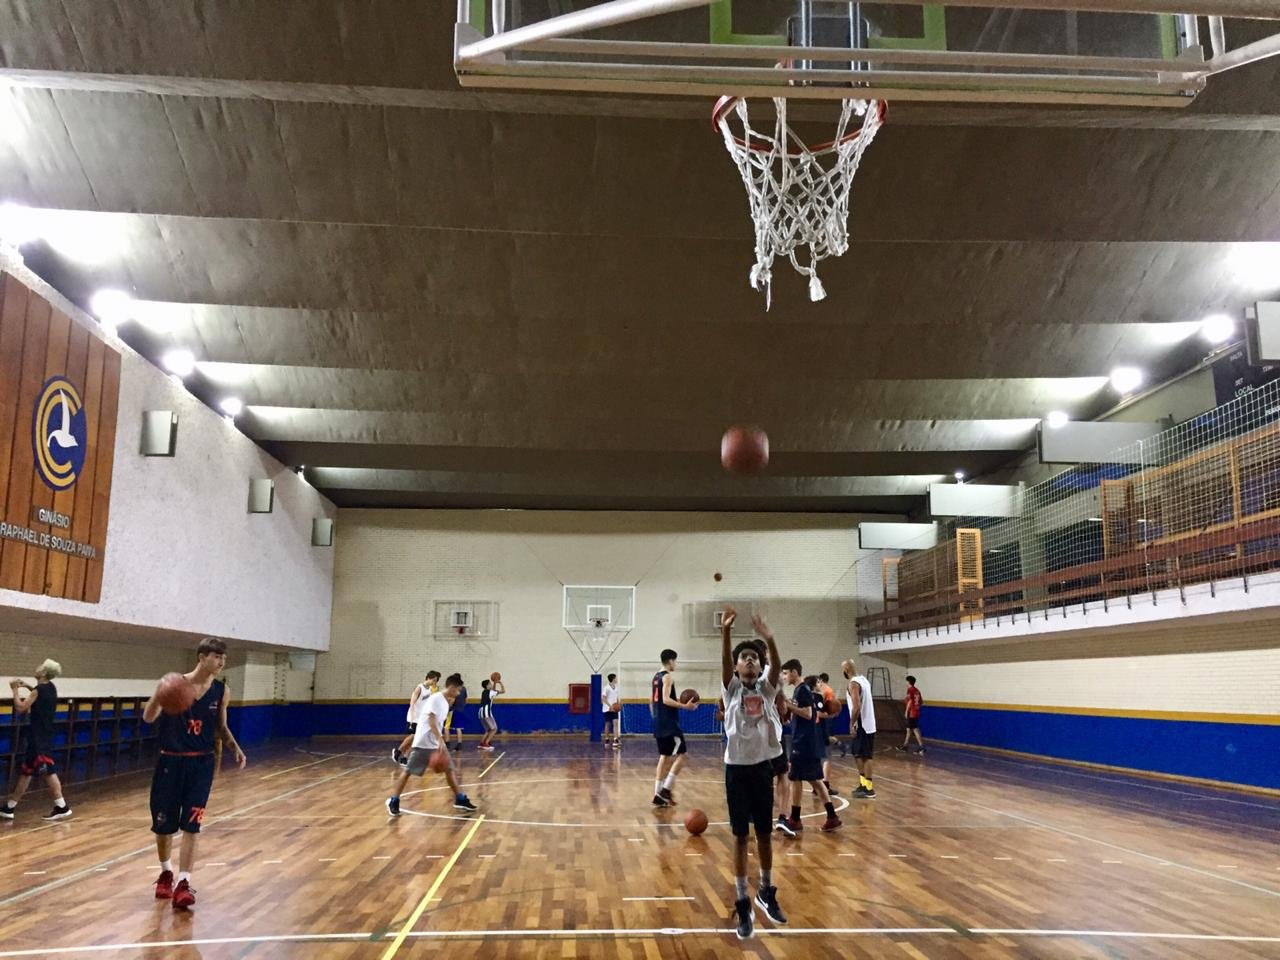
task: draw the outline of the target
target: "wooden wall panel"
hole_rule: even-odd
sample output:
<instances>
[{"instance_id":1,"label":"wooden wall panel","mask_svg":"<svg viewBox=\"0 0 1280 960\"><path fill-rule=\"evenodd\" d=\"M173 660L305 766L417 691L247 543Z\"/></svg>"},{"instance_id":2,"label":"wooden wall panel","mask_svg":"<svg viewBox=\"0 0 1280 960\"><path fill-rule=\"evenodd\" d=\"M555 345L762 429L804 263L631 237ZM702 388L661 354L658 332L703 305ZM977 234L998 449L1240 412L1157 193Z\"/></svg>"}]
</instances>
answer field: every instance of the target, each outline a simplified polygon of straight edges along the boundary
<instances>
[{"instance_id":1,"label":"wooden wall panel","mask_svg":"<svg viewBox=\"0 0 1280 960\"><path fill-rule=\"evenodd\" d=\"M0 588L94 602L100 599L109 515L122 357L90 329L76 322L10 274L0 274L0 535Z\"/></svg>"}]
</instances>

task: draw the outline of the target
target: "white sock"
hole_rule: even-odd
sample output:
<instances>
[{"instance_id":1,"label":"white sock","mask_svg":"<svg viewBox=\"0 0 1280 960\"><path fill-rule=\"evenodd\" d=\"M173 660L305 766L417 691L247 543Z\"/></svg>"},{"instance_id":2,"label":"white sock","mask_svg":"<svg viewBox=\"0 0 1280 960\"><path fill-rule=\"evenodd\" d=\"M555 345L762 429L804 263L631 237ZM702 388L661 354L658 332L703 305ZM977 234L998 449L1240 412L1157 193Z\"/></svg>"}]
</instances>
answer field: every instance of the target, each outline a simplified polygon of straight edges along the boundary
<instances>
[{"instance_id":1,"label":"white sock","mask_svg":"<svg viewBox=\"0 0 1280 960\"><path fill-rule=\"evenodd\" d=\"M663 782L663 787L669 790L674 786L676 776L674 772L668 774Z\"/></svg>"},{"instance_id":2,"label":"white sock","mask_svg":"<svg viewBox=\"0 0 1280 960\"><path fill-rule=\"evenodd\" d=\"M190 873L185 871L179 872L177 877L178 882L187 881L189 884L190 878Z\"/></svg>"},{"instance_id":3,"label":"white sock","mask_svg":"<svg viewBox=\"0 0 1280 960\"><path fill-rule=\"evenodd\" d=\"M165 859L167 860L162 861L161 864L162 871L167 871L172 872L173 866L171 860Z\"/></svg>"},{"instance_id":4,"label":"white sock","mask_svg":"<svg viewBox=\"0 0 1280 960\"><path fill-rule=\"evenodd\" d=\"M659 794L663 783L659 780L655 780L654 792L655 796Z\"/></svg>"},{"instance_id":5,"label":"white sock","mask_svg":"<svg viewBox=\"0 0 1280 960\"><path fill-rule=\"evenodd\" d=\"M54 804L57 808L61 809L65 809L67 805L64 797L60 797L54 800Z\"/></svg>"}]
</instances>

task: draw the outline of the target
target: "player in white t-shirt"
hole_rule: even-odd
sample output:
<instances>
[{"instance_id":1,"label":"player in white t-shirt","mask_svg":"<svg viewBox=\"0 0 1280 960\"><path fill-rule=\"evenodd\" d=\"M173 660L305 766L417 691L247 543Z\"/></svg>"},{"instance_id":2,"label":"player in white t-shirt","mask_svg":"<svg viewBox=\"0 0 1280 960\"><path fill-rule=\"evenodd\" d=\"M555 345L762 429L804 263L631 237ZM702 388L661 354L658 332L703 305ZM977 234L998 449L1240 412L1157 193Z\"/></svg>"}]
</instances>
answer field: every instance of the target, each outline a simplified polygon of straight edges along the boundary
<instances>
[{"instance_id":1,"label":"player in white t-shirt","mask_svg":"<svg viewBox=\"0 0 1280 960\"><path fill-rule=\"evenodd\" d=\"M446 678L444 689L427 697L420 710L417 730L405 766L397 776L392 795L384 802L391 817L400 817L400 797L409 776L421 776L426 773L434 754L437 764L443 763L442 771L454 795L454 808L471 812L478 809L461 790L454 774L449 752L445 747L444 720L463 685L461 676L455 673Z\"/></svg>"},{"instance_id":2,"label":"player in white t-shirt","mask_svg":"<svg viewBox=\"0 0 1280 960\"><path fill-rule=\"evenodd\" d=\"M731 630L737 612L727 607L722 615L722 671L725 738L725 784L729 818L734 839L735 910L739 940L753 936L754 918L747 882L747 862L749 835L754 825L761 874L755 902L776 925L788 922L778 905L771 876L773 863L772 847L774 776L786 763L780 739L781 724L777 714L776 699L780 659L773 636L760 616L752 617L752 623L765 642L753 639L741 642L731 649Z\"/></svg>"},{"instance_id":3,"label":"player in white t-shirt","mask_svg":"<svg viewBox=\"0 0 1280 960\"><path fill-rule=\"evenodd\" d=\"M620 732L621 702L616 673L612 673L607 676L607 682L602 689L601 699L604 716L604 744L616 747L620 746Z\"/></svg>"},{"instance_id":4,"label":"player in white t-shirt","mask_svg":"<svg viewBox=\"0 0 1280 960\"><path fill-rule=\"evenodd\" d=\"M439 671L432 670L427 673L423 682L417 685L411 695L406 716L406 734L401 743L393 749L391 756L394 762L403 766L406 758L405 753L410 747L418 725L420 708L427 698L438 691L438 683L441 675Z\"/></svg>"}]
</instances>

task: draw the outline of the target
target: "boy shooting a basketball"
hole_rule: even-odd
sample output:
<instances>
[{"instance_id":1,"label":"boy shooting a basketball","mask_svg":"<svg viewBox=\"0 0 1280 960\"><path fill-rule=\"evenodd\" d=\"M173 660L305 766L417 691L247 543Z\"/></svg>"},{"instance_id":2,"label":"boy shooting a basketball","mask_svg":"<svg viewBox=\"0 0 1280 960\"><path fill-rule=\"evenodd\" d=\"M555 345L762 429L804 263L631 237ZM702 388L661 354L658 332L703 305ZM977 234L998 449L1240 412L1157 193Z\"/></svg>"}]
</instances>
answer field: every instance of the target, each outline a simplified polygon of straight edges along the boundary
<instances>
[{"instance_id":1,"label":"boy shooting a basketball","mask_svg":"<svg viewBox=\"0 0 1280 960\"><path fill-rule=\"evenodd\" d=\"M484 732L482 739L477 749L485 751L493 751L492 741L498 729L497 723L493 711L494 699L499 695L505 695L506 691L499 674L495 673L491 677L482 681L482 690L479 711L479 716Z\"/></svg>"},{"instance_id":2,"label":"boy shooting a basketball","mask_svg":"<svg viewBox=\"0 0 1280 960\"><path fill-rule=\"evenodd\" d=\"M659 807L676 805L672 790L677 775L687 760L687 743L679 722L678 711L697 709L697 702L685 703L675 697L674 676L678 655L675 650L665 649L660 654L663 669L655 674L652 683L651 707L654 720L654 736L660 757L656 769L653 805Z\"/></svg>"},{"instance_id":3,"label":"boy shooting a basketball","mask_svg":"<svg viewBox=\"0 0 1280 960\"><path fill-rule=\"evenodd\" d=\"M752 623L767 645L767 662L759 640L744 640L731 649L731 630L737 612L727 607L722 618L722 676L726 742L725 753L725 784L729 817L734 840L735 909L738 939L750 938L754 931L754 916L747 883L748 840L753 825L761 871L755 902L776 925L788 923L779 906L772 880L772 848L771 843L774 778L780 766L785 766L775 699L779 674L779 658L774 638L761 617L753 617Z\"/></svg>"},{"instance_id":4,"label":"boy shooting a basketball","mask_svg":"<svg viewBox=\"0 0 1280 960\"><path fill-rule=\"evenodd\" d=\"M842 821L838 818L822 777L822 761L825 751L818 722L820 718L820 702L809 685L802 678L802 666L798 660L792 659L783 664L782 673L795 688L789 708L795 719L795 731L792 745L789 776L792 785L790 815L785 821L779 820L779 830L793 837L804 829L800 820L802 783L810 783L824 806L827 816L821 828L824 832L834 830L842 825Z\"/></svg>"},{"instance_id":5,"label":"boy shooting a basketball","mask_svg":"<svg viewBox=\"0 0 1280 960\"><path fill-rule=\"evenodd\" d=\"M42 776L53 797L53 808L42 819L48 822L70 818L73 813L64 798L52 753L57 692L52 680L60 675L62 666L56 661L47 658L36 671L34 685L15 678L10 681L14 717L29 715L31 719L25 740L25 750L19 770L19 776L13 791L0 809L0 817L13 821L18 803L26 792L34 776ZM18 694L23 688L31 692L24 698Z\"/></svg>"},{"instance_id":6,"label":"boy shooting a basketball","mask_svg":"<svg viewBox=\"0 0 1280 960\"><path fill-rule=\"evenodd\" d=\"M603 688L601 698L604 717L604 741L606 745L620 746L620 721L621 703L616 672L607 675L607 682Z\"/></svg>"},{"instance_id":7,"label":"boy shooting a basketball","mask_svg":"<svg viewBox=\"0 0 1280 960\"><path fill-rule=\"evenodd\" d=\"M420 714L421 718L404 768L397 773L392 793L384 803L391 817L400 817L400 797L409 776L422 776L430 769L443 773L454 796L453 808L471 812L478 809L461 790L454 773L447 745L444 723L452 703L463 687L461 675L451 674L445 681L444 689L427 698Z\"/></svg>"},{"instance_id":8,"label":"boy shooting a basketball","mask_svg":"<svg viewBox=\"0 0 1280 960\"><path fill-rule=\"evenodd\" d=\"M218 738L232 751L237 766L243 770L247 758L227 726L228 697L224 683L216 678L226 664L226 644L216 638L205 638L197 648L197 666L184 676L195 698L182 712L170 712L172 691L163 679L143 709L143 721L156 724L160 751L152 781L150 803L152 824L161 870L154 887L156 899L171 899L174 910L190 908L196 900L190 881L196 848L196 838L204 818L215 769L214 747ZM176 887L171 856L173 835L182 831Z\"/></svg>"},{"instance_id":9,"label":"boy shooting a basketball","mask_svg":"<svg viewBox=\"0 0 1280 960\"><path fill-rule=\"evenodd\" d=\"M418 725L420 706L425 703L426 698L437 692L439 679L441 675L439 671L432 670L427 673L423 682L417 685L411 695L406 716L406 734L401 743L392 750L392 758L395 763L403 765L405 761L405 753L410 747Z\"/></svg>"}]
</instances>

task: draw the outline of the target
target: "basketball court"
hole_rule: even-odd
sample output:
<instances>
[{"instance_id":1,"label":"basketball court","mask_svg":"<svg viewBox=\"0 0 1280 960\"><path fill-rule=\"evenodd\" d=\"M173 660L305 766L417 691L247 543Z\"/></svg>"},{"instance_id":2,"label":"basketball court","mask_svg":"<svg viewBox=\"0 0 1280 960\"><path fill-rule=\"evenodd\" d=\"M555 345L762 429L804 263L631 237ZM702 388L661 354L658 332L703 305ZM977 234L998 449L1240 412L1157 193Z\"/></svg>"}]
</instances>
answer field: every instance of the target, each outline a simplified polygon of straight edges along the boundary
<instances>
[{"instance_id":1,"label":"basketball court","mask_svg":"<svg viewBox=\"0 0 1280 960\"><path fill-rule=\"evenodd\" d=\"M952 0L455 0L187 0L11 0L0 15L0 659L13 699L0 698L0 958L706 958L721 957L1280 958L1280 4L1267 0ZM757 830L741 838L746 790Z\"/></svg>"}]
</instances>

